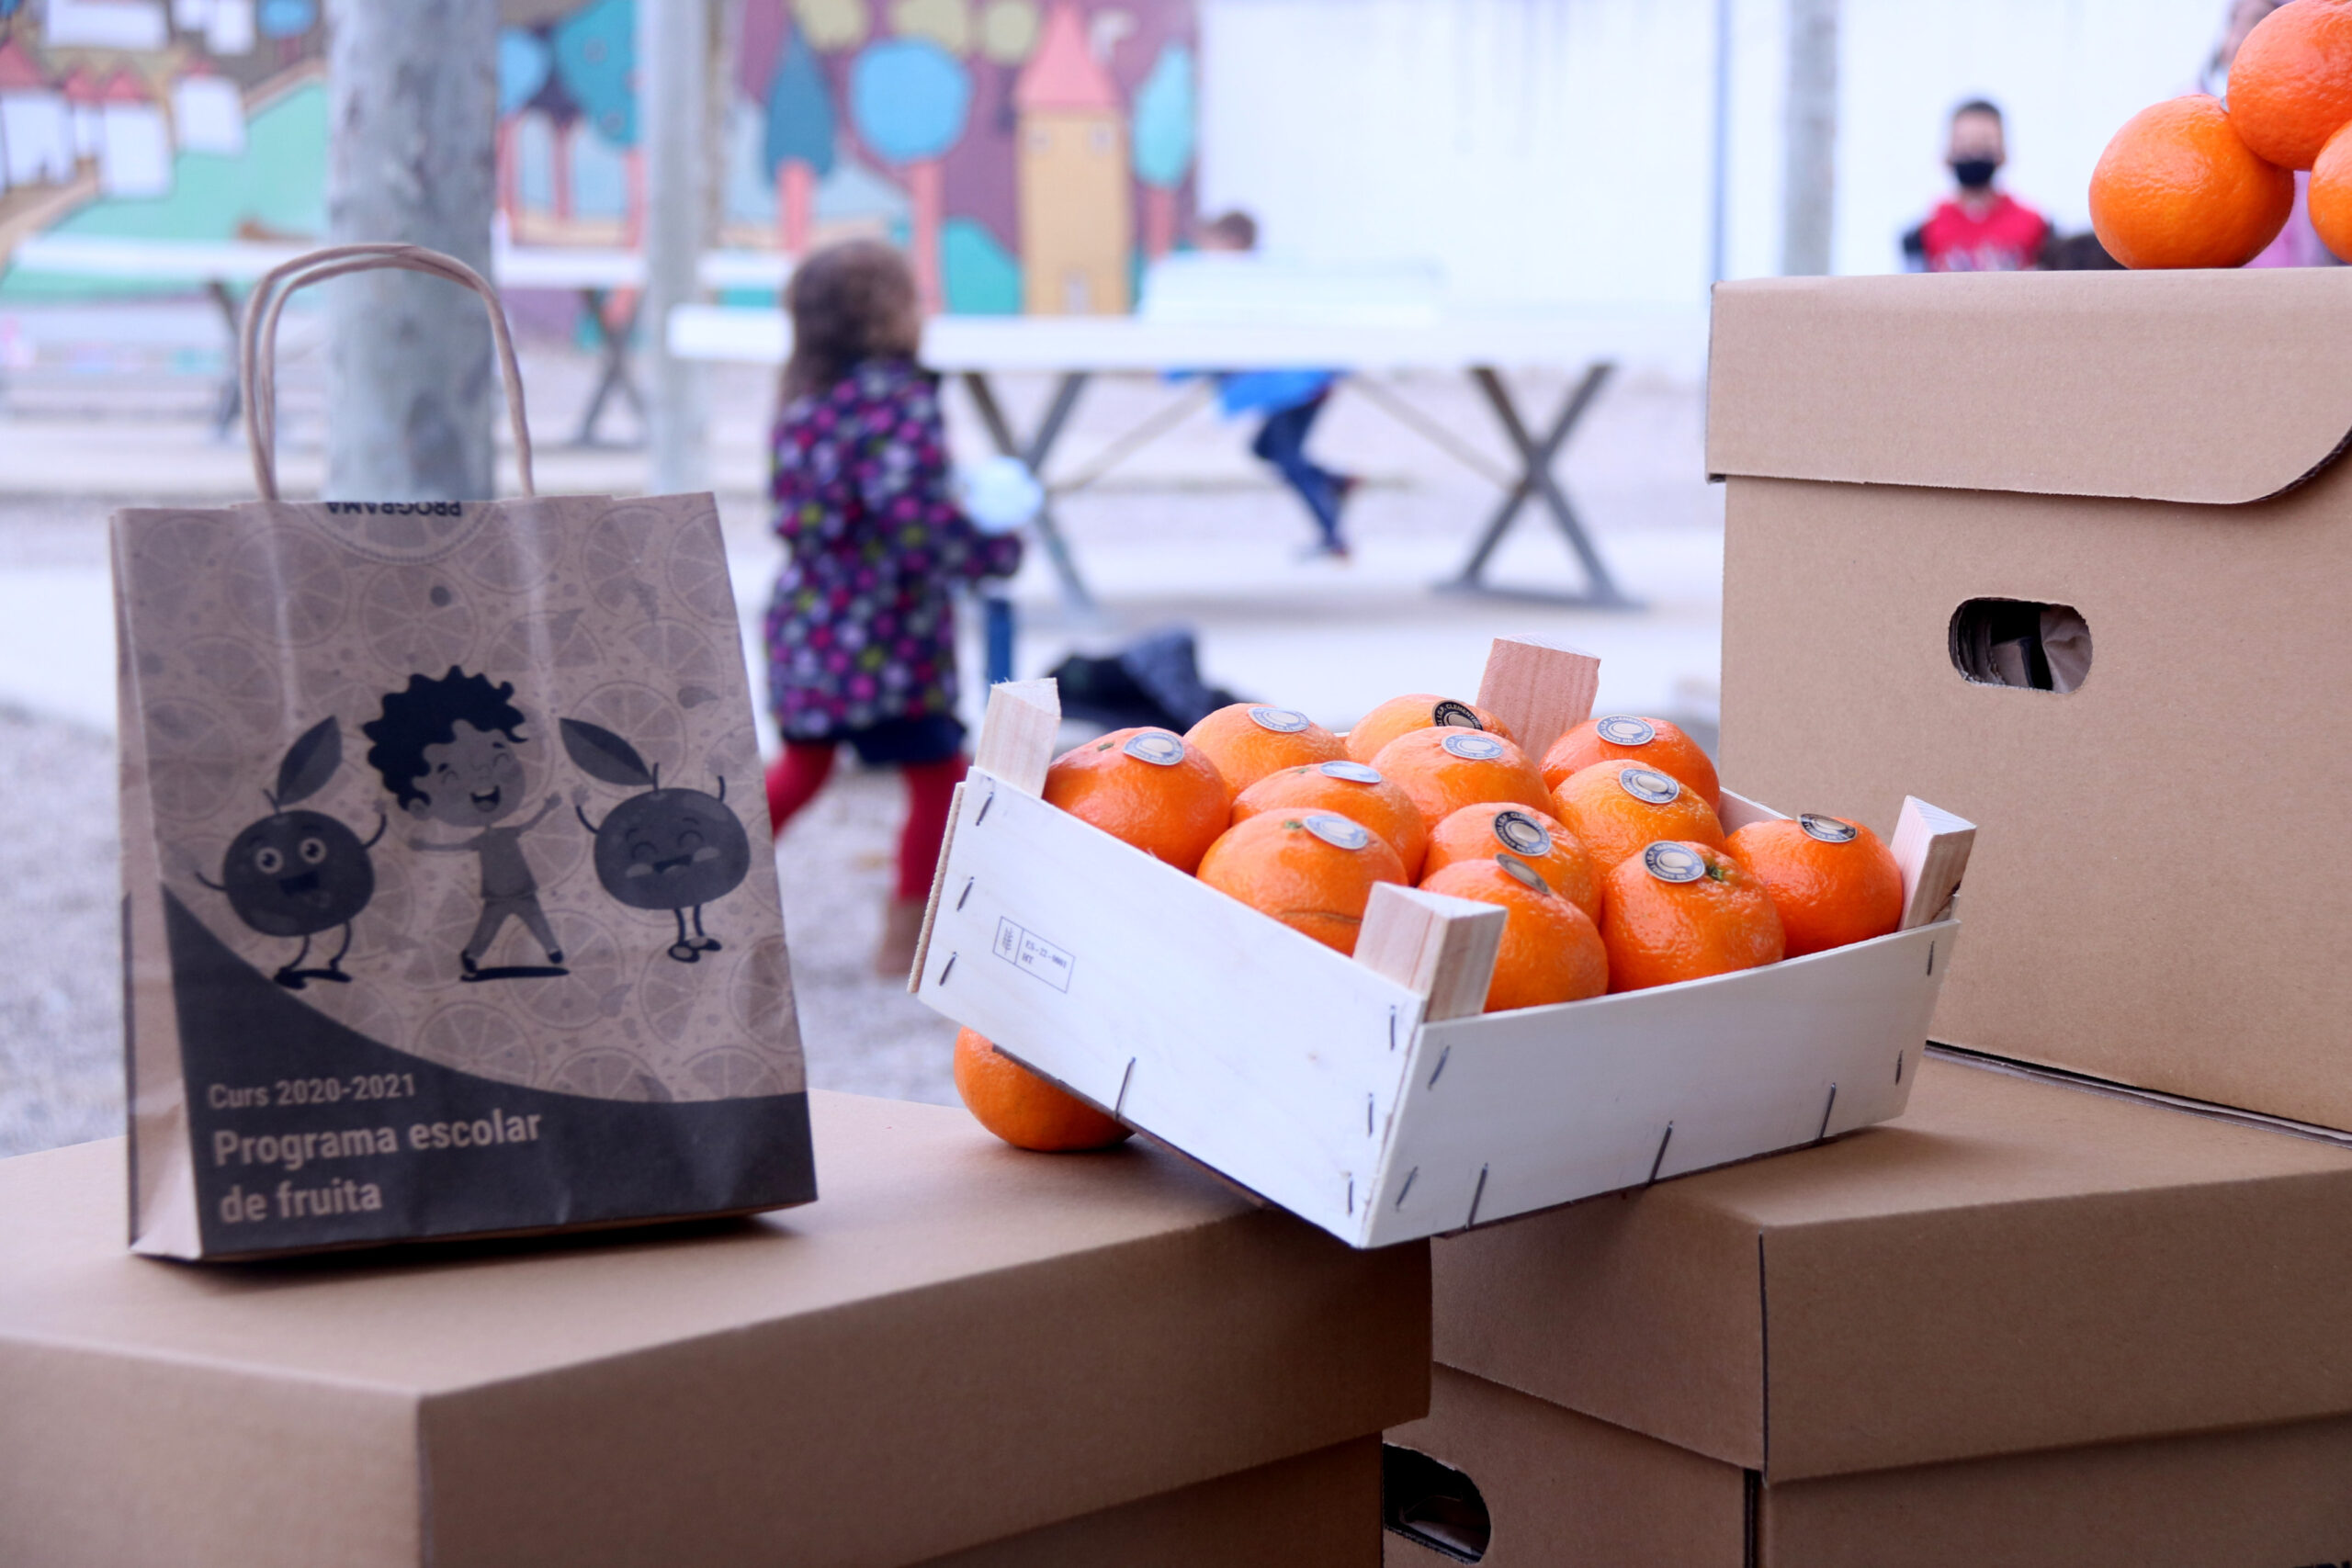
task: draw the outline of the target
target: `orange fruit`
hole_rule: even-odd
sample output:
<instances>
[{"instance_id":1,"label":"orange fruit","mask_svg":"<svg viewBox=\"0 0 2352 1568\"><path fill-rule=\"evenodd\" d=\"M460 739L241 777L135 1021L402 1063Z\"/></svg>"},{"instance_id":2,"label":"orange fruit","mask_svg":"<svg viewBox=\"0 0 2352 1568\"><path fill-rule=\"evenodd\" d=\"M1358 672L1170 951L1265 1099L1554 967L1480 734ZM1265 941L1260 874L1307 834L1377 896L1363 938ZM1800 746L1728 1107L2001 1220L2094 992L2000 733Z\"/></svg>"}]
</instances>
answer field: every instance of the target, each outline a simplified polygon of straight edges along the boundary
<instances>
[{"instance_id":1,"label":"orange fruit","mask_svg":"<svg viewBox=\"0 0 2352 1568\"><path fill-rule=\"evenodd\" d=\"M1349 758L1375 765L1379 751L1400 736L1427 728L1459 728L1489 732L1509 739L1514 739L1500 718L1491 712L1464 702L1430 694L1411 694L1385 701L1367 714L1343 738Z\"/></svg>"},{"instance_id":2,"label":"orange fruit","mask_svg":"<svg viewBox=\"0 0 2352 1568\"><path fill-rule=\"evenodd\" d=\"M1577 1000L1603 994L1611 984L1607 952L1592 919L1577 906L1550 888L1540 874L1516 855L1498 853L1486 858L1456 861L1425 880L1423 889L1504 908L1506 921L1484 1010L1491 1012Z\"/></svg>"},{"instance_id":3,"label":"orange fruit","mask_svg":"<svg viewBox=\"0 0 2352 1568\"><path fill-rule=\"evenodd\" d=\"M1648 843L1664 839L1691 840L1720 848L1724 837L1716 813L1699 792L1658 770L1637 761L1608 761L1592 764L1566 777L1553 793L1555 814L1580 840L1602 874L1640 852Z\"/></svg>"},{"instance_id":4,"label":"orange fruit","mask_svg":"<svg viewBox=\"0 0 2352 1568\"><path fill-rule=\"evenodd\" d=\"M1211 713L1186 733L1185 739L1206 755L1237 795L1277 770L1345 758L1346 750L1335 735L1295 710L1253 704L1234 704Z\"/></svg>"},{"instance_id":5,"label":"orange fruit","mask_svg":"<svg viewBox=\"0 0 2352 1568\"><path fill-rule=\"evenodd\" d=\"M1232 795L1216 766L1203 752L1166 728L1125 728L1077 747L1055 760L1048 769L1042 794L1045 800L1189 874L1228 824Z\"/></svg>"},{"instance_id":6,"label":"orange fruit","mask_svg":"<svg viewBox=\"0 0 2352 1568\"><path fill-rule=\"evenodd\" d=\"M1566 777L1599 761L1622 759L1639 761L1664 773L1702 795L1714 810L1721 811L1721 792L1716 770L1705 751L1680 728L1667 720L1626 715L1610 715L1591 719L1565 732L1547 751L1541 765L1546 788L1555 788Z\"/></svg>"},{"instance_id":7,"label":"orange fruit","mask_svg":"<svg viewBox=\"0 0 2352 1568\"><path fill-rule=\"evenodd\" d=\"M2352 255L2352 137L2339 131L2324 147L2312 169L2307 191L2308 215L2320 239L2340 260Z\"/></svg>"},{"instance_id":8,"label":"orange fruit","mask_svg":"<svg viewBox=\"0 0 2352 1568\"><path fill-rule=\"evenodd\" d=\"M2352 119L2352 4L2345 0L2299 0L2271 12L2246 35L2228 70L2228 112L2245 145L2259 158L2291 170L2311 170L2329 138Z\"/></svg>"},{"instance_id":9,"label":"orange fruit","mask_svg":"<svg viewBox=\"0 0 2352 1568\"><path fill-rule=\"evenodd\" d=\"M1728 837L1724 849L1762 883L1780 917L1784 933L1786 956L1795 957L1887 934L1895 930L1903 913L1903 875L1889 849L1866 826L1846 819L1806 813L1794 819L1758 820Z\"/></svg>"},{"instance_id":10,"label":"orange fruit","mask_svg":"<svg viewBox=\"0 0 2352 1568\"><path fill-rule=\"evenodd\" d=\"M1395 850L1367 827L1336 813L1276 810L1248 818L1218 839L1200 863L1200 880L1344 954L1352 955L1373 886L1383 882L1406 884L1404 867Z\"/></svg>"},{"instance_id":11,"label":"orange fruit","mask_svg":"<svg viewBox=\"0 0 2352 1568\"><path fill-rule=\"evenodd\" d=\"M1487 802L1512 803L1541 811L1549 809L1550 799L1538 771L1514 743L1498 736L1459 728L1423 728L1389 742L1373 761L1374 768L1408 795L1432 828L1465 806Z\"/></svg>"},{"instance_id":12,"label":"orange fruit","mask_svg":"<svg viewBox=\"0 0 2352 1568\"><path fill-rule=\"evenodd\" d=\"M1660 840L1603 874L1603 911L1600 930L1607 950L1612 992L1630 991L1777 963L1783 956L1784 938L1779 915L1760 879L1717 845Z\"/></svg>"},{"instance_id":13,"label":"orange fruit","mask_svg":"<svg viewBox=\"0 0 2352 1568\"><path fill-rule=\"evenodd\" d=\"M2094 168L2088 197L2093 227L2101 243L2117 261L2131 268L2236 267L2258 254L2283 229L2293 205L2293 174L2249 151L2218 99L2193 94L2143 108L2115 134Z\"/></svg>"},{"instance_id":14,"label":"orange fruit","mask_svg":"<svg viewBox=\"0 0 2352 1568\"><path fill-rule=\"evenodd\" d=\"M1235 798L1230 818L1236 824L1267 810L1329 811L1360 822L1385 840L1402 862L1408 882L1419 881L1428 843L1428 830L1418 807L1405 792L1369 766L1347 759L1282 770L1249 786Z\"/></svg>"},{"instance_id":15,"label":"orange fruit","mask_svg":"<svg viewBox=\"0 0 2352 1568\"><path fill-rule=\"evenodd\" d=\"M1600 908L1597 869L1581 842L1550 814L1510 803L1482 803L1464 807L1449 816L1431 832L1423 878L1463 861L1488 859L1498 853L1510 853L1523 862L1542 876L1550 888L1597 919Z\"/></svg>"},{"instance_id":16,"label":"orange fruit","mask_svg":"<svg viewBox=\"0 0 2352 1568\"><path fill-rule=\"evenodd\" d=\"M990 1041L966 1027L956 1037L954 1079L965 1105L988 1131L1016 1147L1041 1152L1067 1152L1107 1148L1129 1137L1130 1129L999 1052Z\"/></svg>"}]
</instances>

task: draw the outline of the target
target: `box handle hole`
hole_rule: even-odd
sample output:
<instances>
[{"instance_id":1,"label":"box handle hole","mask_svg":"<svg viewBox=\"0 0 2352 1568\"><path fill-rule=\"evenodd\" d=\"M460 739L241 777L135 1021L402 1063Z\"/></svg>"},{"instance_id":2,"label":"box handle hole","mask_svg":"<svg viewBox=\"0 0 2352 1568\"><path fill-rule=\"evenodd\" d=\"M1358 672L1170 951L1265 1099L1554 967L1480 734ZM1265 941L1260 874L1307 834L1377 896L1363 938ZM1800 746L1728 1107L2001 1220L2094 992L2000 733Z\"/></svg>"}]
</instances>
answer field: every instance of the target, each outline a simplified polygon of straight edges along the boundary
<instances>
[{"instance_id":1,"label":"box handle hole","mask_svg":"<svg viewBox=\"0 0 2352 1568\"><path fill-rule=\"evenodd\" d=\"M1963 602L1952 615L1949 629L1949 651L1953 667L1971 682L2066 694L2079 689L2086 678L2092 660L2092 635L2082 615L2070 605L2002 598L1978 598Z\"/></svg>"},{"instance_id":2,"label":"box handle hole","mask_svg":"<svg viewBox=\"0 0 2352 1568\"><path fill-rule=\"evenodd\" d=\"M1458 1562L1476 1563L1486 1555L1491 1538L1490 1517L1479 1490L1467 1475L1418 1450L1384 1443L1382 1461L1383 1520L1386 1529Z\"/></svg>"}]
</instances>

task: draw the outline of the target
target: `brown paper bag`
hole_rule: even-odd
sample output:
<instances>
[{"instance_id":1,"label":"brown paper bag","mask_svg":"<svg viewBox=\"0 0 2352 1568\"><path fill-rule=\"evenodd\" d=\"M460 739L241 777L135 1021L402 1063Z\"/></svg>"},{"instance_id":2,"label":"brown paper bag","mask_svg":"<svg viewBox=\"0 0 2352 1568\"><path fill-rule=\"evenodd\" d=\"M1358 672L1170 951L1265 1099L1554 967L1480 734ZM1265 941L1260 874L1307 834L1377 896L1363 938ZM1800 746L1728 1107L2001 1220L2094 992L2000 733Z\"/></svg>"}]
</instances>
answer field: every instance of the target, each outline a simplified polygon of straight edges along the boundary
<instances>
[{"instance_id":1,"label":"brown paper bag","mask_svg":"<svg viewBox=\"0 0 2352 1568\"><path fill-rule=\"evenodd\" d=\"M126 510L112 518L118 612L132 1247L145 1253L206 1258L763 1210L815 1196L802 1064L749 689L719 526L710 496L537 498L516 364L495 294L470 268L418 247L378 245L319 252L270 273L247 303L243 368L259 502L210 511ZM489 303L526 496L516 502L390 503L279 502L274 476L274 334L286 296L306 283L375 265L404 267L463 283Z\"/></svg>"}]
</instances>

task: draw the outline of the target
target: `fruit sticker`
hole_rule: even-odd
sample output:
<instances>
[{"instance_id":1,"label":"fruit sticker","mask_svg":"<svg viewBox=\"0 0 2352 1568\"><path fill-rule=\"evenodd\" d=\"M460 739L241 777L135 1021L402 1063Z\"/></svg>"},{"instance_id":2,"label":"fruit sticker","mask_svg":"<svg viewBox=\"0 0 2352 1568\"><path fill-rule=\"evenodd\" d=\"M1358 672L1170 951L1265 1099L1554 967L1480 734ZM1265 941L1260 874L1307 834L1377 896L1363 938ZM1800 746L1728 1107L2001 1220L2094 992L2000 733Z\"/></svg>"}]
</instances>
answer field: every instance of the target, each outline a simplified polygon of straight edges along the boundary
<instances>
[{"instance_id":1,"label":"fruit sticker","mask_svg":"<svg viewBox=\"0 0 2352 1568\"><path fill-rule=\"evenodd\" d=\"M1524 861L1512 854L1504 853L1494 856L1498 866L1513 879L1532 891L1548 895L1553 891L1543 876Z\"/></svg>"},{"instance_id":2,"label":"fruit sticker","mask_svg":"<svg viewBox=\"0 0 2352 1568\"><path fill-rule=\"evenodd\" d=\"M1852 825L1835 818L1810 813L1799 815L1798 822L1804 833L1823 843L1838 844L1852 842L1858 836L1858 829Z\"/></svg>"},{"instance_id":3,"label":"fruit sticker","mask_svg":"<svg viewBox=\"0 0 2352 1568\"><path fill-rule=\"evenodd\" d=\"M1285 734L1302 733L1309 728L1311 722L1306 715L1295 710L1261 705L1249 708L1249 717L1261 728L1272 732Z\"/></svg>"},{"instance_id":4,"label":"fruit sticker","mask_svg":"<svg viewBox=\"0 0 2352 1568\"><path fill-rule=\"evenodd\" d=\"M288 808L323 789L341 765L341 739L338 723L331 715L297 738L281 761L274 791L264 791L273 813L241 830L225 852L220 883L197 874L204 886L225 894L234 913L251 929L267 937L300 938L300 949L272 977L283 987L301 990L311 979L349 983L341 964L352 943L352 922L372 898L376 878L368 851L383 837L388 820L379 813L375 831L365 842L341 822L320 812ZM340 925L342 941L323 968L303 968L314 935Z\"/></svg>"},{"instance_id":5,"label":"fruit sticker","mask_svg":"<svg viewBox=\"0 0 2352 1568\"><path fill-rule=\"evenodd\" d=\"M1596 733L1603 739L1617 745L1635 746L1647 744L1657 737L1656 728L1645 718L1627 715L1615 715L1603 717L1596 722Z\"/></svg>"},{"instance_id":6,"label":"fruit sticker","mask_svg":"<svg viewBox=\"0 0 2352 1568\"><path fill-rule=\"evenodd\" d=\"M1476 710L1468 705L1451 699L1439 701L1432 709L1431 725L1440 728L1462 728L1482 731L1486 727Z\"/></svg>"},{"instance_id":7,"label":"fruit sticker","mask_svg":"<svg viewBox=\"0 0 2352 1568\"><path fill-rule=\"evenodd\" d=\"M1146 731L1134 736L1122 749L1125 754L1156 766L1174 767L1183 760L1184 743L1178 738L1164 731Z\"/></svg>"},{"instance_id":8,"label":"fruit sticker","mask_svg":"<svg viewBox=\"0 0 2352 1568\"><path fill-rule=\"evenodd\" d=\"M606 893L631 908L672 911L676 922L676 940L666 950L671 960L688 964L724 945L704 931L703 907L729 894L745 880L751 862L748 836L735 814L725 806L725 779L718 779L718 794L661 784L658 767L648 764L628 741L613 732L580 720L564 717L559 726L565 749L581 770L602 782L643 789L610 812L601 826L591 821L581 805L574 805L580 822L594 836L595 870Z\"/></svg>"},{"instance_id":9,"label":"fruit sticker","mask_svg":"<svg viewBox=\"0 0 2352 1568\"><path fill-rule=\"evenodd\" d=\"M1373 840L1368 829L1346 818L1326 812L1306 816L1302 825L1317 838L1335 848L1351 852L1363 850Z\"/></svg>"},{"instance_id":10,"label":"fruit sticker","mask_svg":"<svg viewBox=\"0 0 2352 1568\"><path fill-rule=\"evenodd\" d=\"M1553 842L1548 830L1532 816L1520 810L1505 810L1495 817L1491 827L1496 838L1513 853L1541 858L1552 853Z\"/></svg>"},{"instance_id":11,"label":"fruit sticker","mask_svg":"<svg viewBox=\"0 0 2352 1568\"><path fill-rule=\"evenodd\" d=\"M1485 734L1447 735L1441 742L1442 749L1456 758L1467 761L1493 761L1504 756L1504 745L1500 740ZM1475 717L1469 722L1475 725Z\"/></svg>"},{"instance_id":12,"label":"fruit sticker","mask_svg":"<svg viewBox=\"0 0 2352 1568\"><path fill-rule=\"evenodd\" d=\"M1326 776L1357 784L1376 784L1383 782L1383 777L1374 768L1363 763L1345 760L1329 761L1319 764L1318 771Z\"/></svg>"},{"instance_id":13,"label":"fruit sticker","mask_svg":"<svg viewBox=\"0 0 2352 1568\"><path fill-rule=\"evenodd\" d=\"M1648 845L1643 852L1643 864L1649 874L1659 881L1670 884L1685 884L1697 881L1706 874L1706 863L1702 856L1686 845L1676 841L1661 840Z\"/></svg>"},{"instance_id":14,"label":"fruit sticker","mask_svg":"<svg viewBox=\"0 0 2352 1568\"><path fill-rule=\"evenodd\" d=\"M458 956L462 981L562 977L564 956L538 898L538 883L520 841L560 806L560 797L550 795L526 821L499 827L524 806L523 713L510 702L515 687L451 667L442 678L412 673L404 690L382 697L380 716L360 727L374 743L367 757L400 807L420 823L436 822L471 835L452 842L411 836L409 845L421 852L471 853L479 857L481 915ZM519 920L545 955L545 964L481 965L508 920Z\"/></svg>"},{"instance_id":15,"label":"fruit sticker","mask_svg":"<svg viewBox=\"0 0 2352 1568\"><path fill-rule=\"evenodd\" d=\"M1673 778L1656 770L1643 767L1627 767L1618 771L1617 781L1626 794L1654 806L1664 806L1673 803L1681 794L1681 785Z\"/></svg>"}]
</instances>

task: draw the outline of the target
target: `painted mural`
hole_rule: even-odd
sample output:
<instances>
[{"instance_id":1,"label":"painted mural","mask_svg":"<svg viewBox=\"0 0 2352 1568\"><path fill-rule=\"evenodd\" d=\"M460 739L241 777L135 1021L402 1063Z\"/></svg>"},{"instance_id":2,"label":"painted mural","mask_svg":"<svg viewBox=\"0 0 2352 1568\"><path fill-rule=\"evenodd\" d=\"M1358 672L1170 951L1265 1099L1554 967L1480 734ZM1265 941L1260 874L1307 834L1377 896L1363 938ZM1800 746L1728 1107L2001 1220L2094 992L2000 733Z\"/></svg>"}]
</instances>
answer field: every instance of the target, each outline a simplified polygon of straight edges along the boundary
<instances>
[{"instance_id":1,"label":"painted mural","mask_svg":"<svg viewBox=\"0 0 2352 1568\"><path fill-rule=\"evenodd\" d=\"M832 238L876 234L907 247L933 308L974 313L1115 313L1131 308L1142 263L1175 246L1193 202L1197 61L1193 0L739 0L725 7L719 246L797 253ZM187 241L311 238L322 231L326 100L318 0L0 0L0 254L39 231ZM632 246L645 204L633 93L635 16L631 0L506 0L499 49L500 220L516 245ZM0 299L91 290L87 283L27 274L0 279Z\"/></svg>"}]
</instances>

